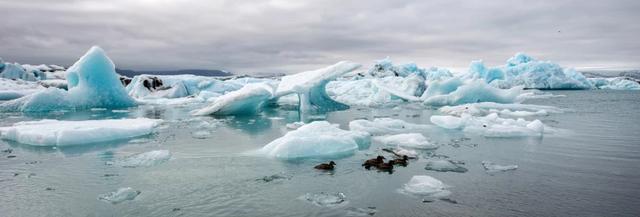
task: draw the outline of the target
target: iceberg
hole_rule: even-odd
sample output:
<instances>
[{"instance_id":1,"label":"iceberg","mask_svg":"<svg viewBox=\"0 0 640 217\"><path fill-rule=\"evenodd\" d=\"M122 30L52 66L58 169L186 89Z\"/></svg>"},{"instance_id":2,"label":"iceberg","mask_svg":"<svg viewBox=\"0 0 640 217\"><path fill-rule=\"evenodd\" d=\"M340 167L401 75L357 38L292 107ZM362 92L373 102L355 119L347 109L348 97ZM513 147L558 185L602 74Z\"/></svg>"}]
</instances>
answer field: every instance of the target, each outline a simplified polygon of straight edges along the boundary
<instances>
[{"instance_id":1,"label":"iceberg","mask_svg":"<svg viewBox=\"0 0 640 217\"><path fill-rule=\"evenodd\" d=\"M304 125L293 131L288 132L283 136L271 142L257 152L267 156L288 160L310 158L336 158L351 155L358 149L368 148L371 138L369 134L365 132L341 130L338 126L325 121L316 121Z\"/></svg>"},{"instance_id":2,"label":"iceberg","mask_svg":"<svg viewBox=\"0 0 640 217\"><path fill-rule=\"evenodd\" d=\"M429 170L441 172L454 172L463 173L468 171L467 169L461 166L457 163L450 160L439 159L437 160L431 160L427 161L427 163L425 167L426 170Z\"/></svg>"},{"instance_id":3,"label":"iceberg","mask_svg":"<svg viewBox=\"0 0 640 217\"><path fill-rule=\"evenodd\" d=\"M275 96L279 97L291 94L297 94L299 101L299 109L302 111L308 111L314 108L320 110L326 111L348 109L347 105L335 101L328 96L326 90L326 86L328 82L337 78L337 77L355 70L362 65L347 61L341 61L331 66L313 71L307 71L282 77L281 81L278 86L275 92Z\"/></svg>"},{"instance_id":4,"label":"iceberg","mask_svg":"<svg viewBox=\"0 0 640 217\"><path fill-rule=\"evenodd\" d=\"M370 133L372 135L381 135L396 134L412 132L423 132L432 129L432 126L428 125L415 124L406 122L402 120L389 118L377 118L372 121L366 120L354 120L349 123L349 129L353 131L361 131Z\"/></svg>"},{"instance_id":5,"label":"iceberg","mask_svg":"<svg viewBox=\"0 0 640 217\"><path fill-rule=\"evenodd\" d=\"M403 188L399 190L399 192L409 194L420 196L441 197L447 196L451 193L445 189L449 187L443 183L443 182L430 176L424 175L418 175L412 177L409 182L405 184Z\"/></svg>"},{"instance_id":6,"label":"iceberg","mask_svg":"<svg viewBox=\"0 0 640 217\"><path fill-rule=\"evenodd\" d=\"M590 82L594 85L593 86L599 89L623 90L640 90L640 85L637 81L630 78L624 77L615 77L613 78L588 78L589 82Z\"/></svg>"},{"instance_id":7,"label":"iceberg","mask_svg":"<svg viewBox=\"0 0 640 217\"><path fill-rule=\"evenodd\" d=\"M117 166L133 168L138 167L148 167L157 165L163 163L167 161L171 158L171 153L167 150L156 150L132 155L116 161L113 164Z\"/></svg>"},{"instance_id":8,"label":"iceberg","mask_svg":"<svg viewBox=\"0 0 640 217\"><path fill-rule=\"evenodd\" d=\"M430 119L433 124L446 129L457 129L462 130L467 133L471 133L485 136L486 137L513 137L536 136L541 136L545 131L545 126L540 120L528 121L521 118L513 119L500 118L496 113L493 113L483 117L477 117L466 114L462 114L461 117L433 115Z\"/></svg>"},{"instance_id":9,"label":"iceberg","mask_svg":"<svg viewBox=\"0 0 640 217\"><path fill-rule=\"evenodd\" d=\"M67 146L93 143L132 138L152 133L154 127L158 126L162 121L156 119L138 118L136 119L91 120L81 121L69 121L51 120L29 121L19 122L7 127L0 127L0 138L14 141L25 144L37 146Z\"/></svg>"},{"instance_id":10,"label":"iceberg","mask_svg":"<svg viewBox=\"0 0 640 217\"><path fill-rule=\"evenodd\" d=\"M123 202L127 200L132 200L136 198L140 193L141 195L141 191L135 190L129 187L124 187L126 188L121 188L113 192L110 192L105 194L99 195L98 199L107 202L114 204L117 204Z\"/></svg>"},{"instance_id":11,"label":"iceberg","mask_svg":"<svg viewBox=\"0 0 640 217\"><path fill-rule=\"evenodd\" d=\"M464 78L481 79L493 86L505 89L517 86L523 86L530 89L592 89L592 85L583 74L571 69L564 69L557 64L547 61L539 61L523 53L519 53L507 60L507 64L501 67L489 68L485 67L482 61L473 61L470 66L468 72Z\"/></svg>"},{"instance_id":12,"label":"iceberg","mask_svg":"<svg viewBox=\"0 0 640 217\"><path fill-rule=\"evenodd\" d=\"M263 83L255 83L253 84L248 84L236 91L230 92L217 98L212 104L193 113L195 115L232 115L251 114L255 114L259 112L266 101L273 97L273 88L267 84Z\"/></svg>"},{"instance_id":13,"label":"iceberg","mask_svg":"<svg viewBox=\"0 0 640 217\"><path fill-rule=\"evenodd\" d=\"M34 81L38 80L35 75L31 71L27 72L25 68L23 68L20 64L16 63L3 63L2 71L0 71L0 78L4 78L8 79L17 80L19 79L27 81Z\"/></svg>"},{"instance_id":14,"label":"iceberg","mask_svg":"<svg viewBox=\"0 0 640 217\"><path fill-rule=\"evenodd\" d=\"M199 96L205 99L222 95L228 92L237 90L244 86L248 81L241 82L233 80L226 81L222 81L212 77L200 76L187 74L181 75L144 75L138 75L133 77L130 84L125 87L129 95L137 99L177 98L191 96ZM156 82L155 87L153 84L154 80Z\"/></svg>"},{"instance_id":15,"label":"iceberg","mask_svg":"<svg viewBox=\"0 0 640 217\"><path fill-rule=\"evenodd\" d=\"M66 72L66 76L68 83L68 91L53 88L49 88L33 94L0 104L0 110L31 112L40 112L56 110L71 110L95 108L122 108L135 106L136 102L128 95L115 72L115 67L113 63L101 48L94 46L72 66Z\"/></svg>"},{"instance_id":16,"label":"iceberg","mask_svg":"<svg viewBox=\"0 0 640 217\"><path fill-rule=\"evenodd\" d=\"M475 80L460 86L452 92L446 94L430 96L424 100L424 104L434 106L457 105L469 103L487 102L508 103L520 102L523 100L520 96L523 92L522 86L517 86L510 89L501 89L493 87L479 80Z\"/></svg>"},{"instance_id":17,"label":"iceberg","mask_svg":"<svg viewBox=\"0 0 640 217\"><path fill-rule=\"evenodd\" d=\"M388 145L395 145L408 148L419 149L437 149L438 146L429 142L426 137L419 133L407 133L405 134L401 134L385 136L378 136L374 137L374 140L378 141L383 144Z\"/></svg>"}]
</instances>

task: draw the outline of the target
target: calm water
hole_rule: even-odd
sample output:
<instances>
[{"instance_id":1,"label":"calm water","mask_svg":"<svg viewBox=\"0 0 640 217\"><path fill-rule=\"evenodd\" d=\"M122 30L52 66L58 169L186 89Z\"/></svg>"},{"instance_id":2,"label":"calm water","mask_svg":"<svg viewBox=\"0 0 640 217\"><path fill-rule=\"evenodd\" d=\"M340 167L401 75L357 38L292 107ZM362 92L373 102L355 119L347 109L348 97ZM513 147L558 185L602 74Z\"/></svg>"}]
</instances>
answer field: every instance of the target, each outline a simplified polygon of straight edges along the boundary
<instances>
[{"instance_id":1,"label":"calm water","mask_svg":"<svg viewBox=\"0 0 640 217\"><path fill-rule=\"evenodd\" d=\"M255 150L287 132L285 124L300 120L297 111L271 109L256 117L194 118L187 116L188 107L142 106L126 112L96 111L42 115L0 114L0 127L19 121L46 118L74 120L133 117L163 118L167 121L156 134L144 137L142 142L121 141L67 148L35 147L0 140L0 149L13 149L13 154L0 153L0 216L345 216L348 209L375 207L379 216L640 216L640 93L632 91L555 91L567 97L527 101L533 104L552 105L573 111L540 118L547 125L567 130L561 133L537 138L490 139L463 134L455 131L436 130L423 133L443 147L425 155L464 161L467 173L445 173L425 170L425 159L411 162L408 167L398 169L392 174L367 171L360 167L363 160L380 153L381 145L375 144L353 156L336 160L337 168L333 174L318 172L311 168L319 161L290 162L245 155L247 151ZM353 108L349 110L308 116L304 119L325 119L346 129L350 119L388 117L403 119L413 123L429 123L429 116L438 112L413 106L405 106L401 109ZM430 175L451 186L449 198L457 203L438 201L430 203L396 192L414 175ZM159 149L169 149L173 156L169 162L151 167L123 168L106 163L132 154ZM349 202L339 207L323 208L299 199L304 193L343 192ZM122 187L131 187L142 192L137 198L114 205L98 200L97 196ZM518 164L518 170L488 175L480 164L484 159L500 164ZM192 137L193 132L204 130L202 122L216 123L210 138L198 139ZM288 178L265 182L261 178L275 174ZM467 137L471 140L458 141Z\"/></svg>"}]
</instances>

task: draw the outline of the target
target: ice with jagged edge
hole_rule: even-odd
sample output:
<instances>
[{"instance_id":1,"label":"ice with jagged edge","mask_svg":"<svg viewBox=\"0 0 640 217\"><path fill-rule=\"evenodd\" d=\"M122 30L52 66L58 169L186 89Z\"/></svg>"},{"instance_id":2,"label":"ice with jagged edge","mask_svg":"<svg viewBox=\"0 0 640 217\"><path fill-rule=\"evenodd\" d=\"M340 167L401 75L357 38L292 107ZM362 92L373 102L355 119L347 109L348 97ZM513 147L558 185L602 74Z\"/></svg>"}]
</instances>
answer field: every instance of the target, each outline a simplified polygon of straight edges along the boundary
<instances>
[{"instance_id":1,"label":"ice with jagged edge","mask_svg":"<svg viewBox=\"0 0 640 217\"><path fill-rule=\"evenodd\" d=\"M135 119L92 120L78 121L45 120L35 121L29 121L19 122L7 127L0 127L0 138L34 146L68 146L111 141L132 138L149 134L153 132L154 128L160 124L163 120L143 118Z\"/></svg>"},{"instance_id":2,"label":"ice with jagged edge","mask_svg":"<svg viewBox=\"0 0 640 217\"><path fill-rule=\"evenodd\" d=\"M462 114L460 117L452 116L432 115L430 119L433 124L446 129L456 129L464 131L466 133L471 133L488 137L514 137L537 136L542 136L545 131L545 126L540 120L527 121L521 118L516 119L500 118L495 112L486 116L482 116L478 117L467 114Z\"/></svg>"},{"instance_id":3,"label":"ice with jagged edge","mask_svg":"<svg viewBox=\"0 0 640 217\"><path fill-rule=\"evenodd\" d=\"M97 200L108 202L113 204L117 204L128 200L132 200L136 198L137 196L141 194L141 191L135 190L133 188L129 187L123 187L125 188L120 188L115 191L99 195Z\"/></svg>"},{"instance_id":4,"label":"ice with jagged edge","mask_svg":"<svg viewBox=\"0 0 640 217\"><path fill-rule=\"evenodd\" d=\"M452 79L439 82L433 82L421 97L426 105L436 106L457 105L469 103L487 102L508 103L520 102L525 99L521 96L524 92L522 86L518 86L508 89L501 89L493 87L479 80L473 80L465 82L459 81L457 77Z\"/></svg>"},{"instance_id":5,"label":"ice with jagged edge","mask_svg":"<svg viewBox=\"0 0 640 217\"><path fill-rule=\"evenodd\" d=\"M588 78L589 81L595 88L600 89L623 90L640 90L640 83L638 83L638 81L628 78L624 77L616 77L612 78Z\"/></svg>"},{"instance_id":6,"label":"ice with jagged edge","mask_svg":"<svg viewBox=\"0 0 640 217\"><path fill-rule=\"evenodd\" d=\"M399 119L385 118L377 118L372 121L362 119L360 120L354 120L349 123L349 129L353 131L362 131L370 133L372 135L383 135L396 134L416 132L423 132L434 128L430 125L416 124L410 123Z\"/></svg>"},{"instance_id":7,"label":"ice with jagged edge","mask_svg":"<svg viewBox=\"0 0 640 217\"><path fill-rule=\"evenodd\" d=\"M66 72L66 78L68 82L68 91L55 88L49 88L30 95L0 104L0 110L31 112L37 112L57 110L71 110L95 108L122 108L135 106L136 102L128 95L115 71L115 67L113 63L101 48L94 46L72 66Z\"/></svg>"},{"instance_id":8,"label":"ice with jagged edge","mask_svg":"<svg viewBox=\"0 0 640 217\"><path fill-rule=\"evenodd\" d=\"M148 167L157 165L163 163L171 159L171 154L169 150L154 150L151 151L140 153L128 156L110 163L117 166L133 168L138 167Z\"/></svg>"},{"instance_id":9,"label":"ice with jagged edge","mask_svg":"<svg viewBox=\"0 0 640 217\"><path fill-rule=\"evenodd\" d=\"M340 76L355 70L362 65L347 61L342 61L324 68L311 71L307 71L291 75L283 76L275 92L275 96L278 97L294 94L298 95L299 105L299 109L302 111L308 111L314 109L327 111L336 110L340 110L350 108L346 105L336 101L327 95L326 88L326 84Z\"/></svg>"},{"instance_id":10,"label":"ice with jagged edge","mask_svg":"<svg viewBox=\"0 0 640 217\"><path fill-rule=\"evenodd\" d=\"M387 145L395 145L408 148L419 149L424 149L428 150L432 149L436 149L439 147L435 144L432 144L425 136L419 133L404 133L406 134L401 134L382 136L377 136L373 138L382 144Z\"/></svg>"},{"instance_id":11,"label":"ice with jagged edge","mask_svg":"<svg viewBox=\"0 0 640 217\"><path fill-rule=\"evenodd\" d=\"M355 131L349 131L340 129L336 124L331 124L326 121L317 121L306 124L295 130L288 132L283 136L271 142L256 152L270 157L287 160L309 158L335 158L347 156L354 154L356 150L361 149L368 148L371 138L369 134L365 132Z\"/></svg>"},{"instance_id":12,"label":"ice with jagged edge","mask_svg":"<svg viewBox=\"0 0 640 217\"><path fill-rule=\"evenodd\" d=\"M217 98L212 104L193 113L195 115L232 115L255 114L260 111L266 101L270 99L274 96L273 87L265 83L255 83L251 84L248 84L238 90L230 92Z\"/></svg>"},{"instance_id":13,"label":"ice with jagged edge","mask_svg":"<svg viewBox=\"0 0 640 217\"><path fill-rule=\"evenodd\" d=\"M519 53L507 60L506 65L492 68L487 68L482 61L473 61L470 66L468 72L464 77L471 78L476 78L481 79L495 87L505 88L509 88L517 86L524 86L525 88L540 89L593 89L592 85L583 74L578 72L573 69L565 69L554 63L547 61L539 61L523 53Z\"/></svg>"},{"instance_id":14,"label":"ice with jagged edge","mask_svg":"<svg viewBox=\"0 0 640 217\"><path fill-rule=\"evenodd\" d=\"M445 197L451 194L447 189L449 187L439 180L427 175L416 175L411 178L408 183L405 184L402 188L398 190L398 192L417 196L430 197L436 198L441 197Z\"/></svg>"}]
</instances>

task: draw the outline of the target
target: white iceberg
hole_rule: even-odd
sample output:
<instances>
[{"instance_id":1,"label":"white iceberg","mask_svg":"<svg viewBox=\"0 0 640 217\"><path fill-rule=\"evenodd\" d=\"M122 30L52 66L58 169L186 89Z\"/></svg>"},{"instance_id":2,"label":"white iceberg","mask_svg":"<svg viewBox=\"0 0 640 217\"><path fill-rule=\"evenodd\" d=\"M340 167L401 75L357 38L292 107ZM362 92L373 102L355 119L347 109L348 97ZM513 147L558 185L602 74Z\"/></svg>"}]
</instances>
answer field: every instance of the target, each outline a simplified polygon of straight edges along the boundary
<instances>
[{"instance_id":1,"label":"white iceberg","mask_svg":"<svg viewBox=\"0 0 640 217\"><path fill-rule=\"evenodd\" d=\"M356 63L345 61L340 62L328 67L312 71L307 71L291 75L283 76L275 92L276 97L279 97L291 94L297 94L299 101L299 109L302 111L307 111L313 108L320 110L335 110L348 109L347 105L335 101L328 96L325 88L328 82L337 78L337 77L350 72L360 67L362 65Z\"/></svg>"},{"instance_id":2,"label":"white iceberg","mask_svg":"<svg viewBox=\"0 0 640 217\"><path fill-rule=\"evenodd\" d=\"M12 79L13 80L19 80L17 79L28 81L34 81L38 80L38 79L35 74L31 71L27 71L24 67L17 63L3 63L3 67L1 67L0 76L0 78Z\"/></svg>"},{"instance_id":3,"label":"white iceberg","mask_svg":"<svg viewBox=\"0 0 640 217\"><path fill-rule=\"evenodd\" d=\"M365 132L341 130L338 126L325 121L316 121L302 126L296 130L288 132L283 136L271 142L257 152L268 156L283 159L320 158L334 158L352 155L356 150L366 148L370 145L370 135Z\"/></svg>"},{"instance_id":4,"label":"white iceberg","mask_svg":"<svg viewBox=\"0 0 640 217\"><path fill-rule=\"evenodd\" d=\"M115 67L112 61L109 59L101 48L94 46L70 68L66 72L66 78L68 82L68 91L61 90L56 88L51 88L17 99L0 104L0 110L20 111L29 112L37 112L57 110L63 110L86 109L99 107L102 108L121 108L135 106L136 102L128 95L121 83L118 76L115 72Z\"/></svg>"},{"instance_id":5,"label":"white iceberg","mask_svg":"<svg viewBox=\"0 0 640 217\"><path fill-rule=\"evenodd\" d=\"M123 202L127 200L132 200L136 198L140 193L141 195L141 191L135 190L129 187L124 187L126 188L121 188L113 192L110 192L105 194L99 195L98 199L107 202L114 204L117 204Z\"/></svg>"},{"instance_id":6,"label":"white iceberg","mask_svg":"<svg viewBox=\"0 0 640 217\"><path fill-rule=\"evenodd\" d=\"M552 106L525 104L503 104L491 102L483 102L479 103L466 104L455 106L445 106L438 109L441 113L457 116L461 116L463 114L468 114L474 116L485 116L492 113L497 113L503 116L518 117L541 116L545 116L554 113L563 113L565 110Z\"/></svg>"},{"instance_id":7,"label":"white iceberg","mask_svg":"<svg viewBox=\"0 0 640 217\"><path fill-rule=\"evenodd\" d=\"M591 82L593 86L599 89L623 90L640 90L640 83L637 81L631 78L623 77L616 77L612 78L588 78L589 82Z\"/></svg>"},{"instance_id":8,"label":"white iceberg","mask_svg":"<svg viewBox=\"0 0 640 217\"><path fill-rule=\"evenodd\" d=\"M466 114L463 113L461 117L451 116L445 116L433 115L430 119L432 123L446 129L457 129L462 130L467 133L471 133L485 136L486 137L512 137L535 136L542 136L545 131L545 126L540 120L528 121L521 118L513 119L500 118L496 113L493 113L483 117L477 117Z\"/></svg>"},{"instance_id":9,"label":"white iceberg","mask_svg":"<svg viewBox=\"0 0 640 217\"><path fill-rule=\"evenodd\" d=\"M429 142L426 137L419 133L405 133L407 134L402 134L383 136L377 136L373 139L385 145L395 145L408 148L419 149L437 149L438 146Z\"/></svg>"},{"instance_id":10,"label":"white iceberg","mask_svg":"<svg viewBox=\"0 0 640 217\"><path fill-rule=\"evenodd\" d=\"M451 193L447 190L448 186L441 181L430 176L424 175L418 175L412 177L409 182L405 184L403 188L399 190L399 192L414 195L420 196L437 197L442 197L447 196Z\"/></svg>"},{"instance_id":11,"label":"white iceberg","mask_svg":"<svg viewBox=\"0 0 640 217\"><path fill-rule=\"evenodd\" d=\"M167 150L155 150L151 151L132 155L116 161L113 164L117 166L134 168L137 167L148 167L157 165L163 163L171 159L171 153Z\"/></svg>"},{"instance_id":12,"label":"white iceberg","mask_svg":"<svg viewBox=\"0 0 640 217\"><path fill-rule=\"evenodd\" d=\"M384 135L405 133L414 132L423 132L433 128L429 125L416 124L410 123L399 119L385 118L377 118L372 121L366 120L354 120L349 123L349 129L353 131L362 131L367 132L373 135Z\"/></svg>"},{"instance_id":13,"label":"white iceberg","mask_svg":"<svg viewBox=\"0 0 640 217\"><path fill-rule=\"evenodd\" d=\"M229 115L252 114L258 113L261 109L264 103L269 99L273 97L273 89L270 85L263 83L256 83L252 84L248 84L236 91L233 91L219 97L210 105L193 113L195 115Z\"/></svg>"},{"instance_id":14,"label":"white iceberg","mask_svg":"<svg viewBox=\"0 0 640 217\"><path fill-rule=\"evenodd\" d=\"M66 146L102 142L131 138L152 133L154 127L158 126L162 121L156 119L139 118L135 119L94 120L78 121L70 121L48 120L18 122L8 127L0 127L0 138L36 146Z\"/></svg>"}]
</instances>

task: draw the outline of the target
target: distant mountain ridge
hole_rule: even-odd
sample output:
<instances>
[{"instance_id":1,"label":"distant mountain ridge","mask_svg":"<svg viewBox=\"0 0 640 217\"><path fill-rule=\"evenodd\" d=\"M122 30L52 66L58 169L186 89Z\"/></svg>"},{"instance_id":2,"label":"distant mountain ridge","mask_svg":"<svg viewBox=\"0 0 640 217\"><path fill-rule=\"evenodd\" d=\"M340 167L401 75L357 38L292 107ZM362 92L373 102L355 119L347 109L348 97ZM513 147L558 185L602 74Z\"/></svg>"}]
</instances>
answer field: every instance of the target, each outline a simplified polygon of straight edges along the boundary
<instances>
[{"instance_id":1,"label":"distant mountain ridge","mask_svg":"<svg viewBox=\"0 0 640 217\"><path fill-rule=\"evenodd\" d=\"M116 72L121 75L129 77L133 77L133 76L142 74L165 75L170 75L191 74L201 76L208 76L215 77L226 76L230 76L234 74L227 71L221 70L217 70L195 69L174 70L158 71L139 71L124 69L116 69Z\"/></svg>"}]
</instances>

